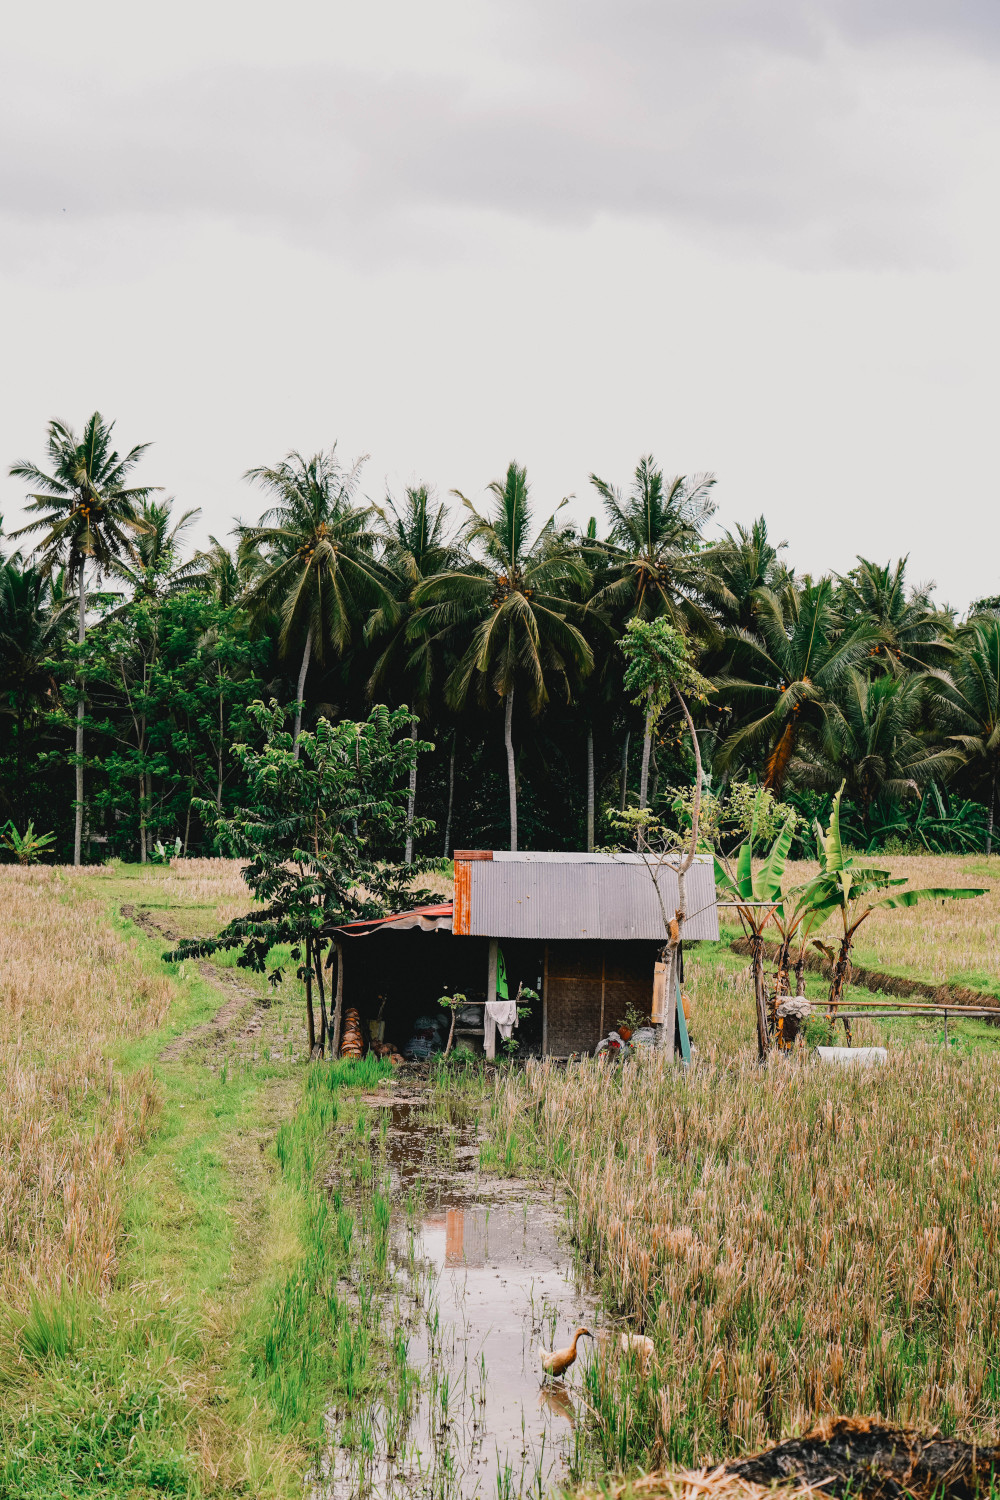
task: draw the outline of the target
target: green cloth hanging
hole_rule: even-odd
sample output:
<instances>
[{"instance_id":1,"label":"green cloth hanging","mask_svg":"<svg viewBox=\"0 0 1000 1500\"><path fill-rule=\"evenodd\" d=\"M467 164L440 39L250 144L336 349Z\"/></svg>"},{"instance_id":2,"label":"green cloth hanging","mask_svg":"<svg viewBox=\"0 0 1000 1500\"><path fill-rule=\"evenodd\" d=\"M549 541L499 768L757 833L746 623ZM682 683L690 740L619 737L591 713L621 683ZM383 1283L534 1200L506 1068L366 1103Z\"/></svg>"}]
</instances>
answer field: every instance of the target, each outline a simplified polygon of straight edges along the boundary
<instances>
[{"instance_id":1,"label":"green cloth hanging","mask_svg":"<svg viewBox=\"0 0 1000 1500\"><path fill-rule=\"evenodd\" d=\"M498 999L509 1000L509 995L506 971L502 950L498 946L497 951L497 961L496 994Z\"/></svg>"}]
</instances>

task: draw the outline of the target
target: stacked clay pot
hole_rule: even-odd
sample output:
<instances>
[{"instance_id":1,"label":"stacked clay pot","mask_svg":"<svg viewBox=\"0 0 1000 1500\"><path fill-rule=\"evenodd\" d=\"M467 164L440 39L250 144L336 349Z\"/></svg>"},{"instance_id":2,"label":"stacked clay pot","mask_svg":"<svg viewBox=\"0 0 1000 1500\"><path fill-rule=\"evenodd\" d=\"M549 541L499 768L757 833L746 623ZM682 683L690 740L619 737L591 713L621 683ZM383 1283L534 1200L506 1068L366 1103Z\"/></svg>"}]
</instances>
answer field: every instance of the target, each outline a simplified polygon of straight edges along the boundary
<instances>
[{"instance_id":1,"label":"stacked clay pot","mask_svg":"<svg viewBox=\"0 0 1000 1500\"><path fill-rule=\"evenodd\" d=\"M345 1014L341 1046L341 1057L357 1060L363 1056L364 1046L359 1013L356 1008L348 1008Z\"/></svg>"},{"instance_id":2,"label":"stacked clay pot","mask_svg":"<svg viewBox=\"0 0 1000 1500\"><path fill-rule=\"evenodd\" d=\"M372 1041L371 1050L377 1057L388 1059L393 1065L400 1065L404 1060L402 1056L393 1044L382 1041Z\"/></svg>"}]
</instances>

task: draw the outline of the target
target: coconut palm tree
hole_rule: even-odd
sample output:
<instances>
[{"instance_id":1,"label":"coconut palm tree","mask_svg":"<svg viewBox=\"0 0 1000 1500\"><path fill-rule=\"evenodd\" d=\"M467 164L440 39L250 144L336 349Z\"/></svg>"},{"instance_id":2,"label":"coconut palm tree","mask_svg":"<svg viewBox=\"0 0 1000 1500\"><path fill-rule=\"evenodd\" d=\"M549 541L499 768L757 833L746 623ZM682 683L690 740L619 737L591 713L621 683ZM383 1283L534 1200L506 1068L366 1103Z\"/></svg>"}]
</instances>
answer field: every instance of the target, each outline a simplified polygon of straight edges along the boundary
<instances>
[{"instance_id":1,"label":"coconut palm tree","mask_svg":"<svg viewBox=\"0 0 1000 1500\"><path fill-rule=\"evenodd\" d=\"M823 781L831 790L843 780L852 803L859 809L866 834L870 832L874 805L909 801L933 776L947 775L953 766L954 756L930 745L920 734L929 680L922 672L898 676L882 674L872 678L853 666L840 683L831 728L838 741L837 762L824 768Z\"/></svg>"},{"instance_id":2,"label":"coconut palm tree","mask_svg":"<svg viewBox=\"0 0 1000 1500\"><path fill-rule=\"evenodd\" d=\"M417 585L412 598L420 613L414 629L433 637L470 638L448 682L447 697L453 708L462 709L474 687L483 702L491 690L503 699L508 783L511 851L517 849L517 791L512 729L515 694L524 694L530 712L538 714L556 689L569 701L574 682L592 669L592 650L571 616L582 613L568 592L587 588L588 570L570 531L557 529L555 513L533 536L529 486L525 468L511 461L503 478L487 486L494 502L491 512L483 515L461 492L454 492L471 513L463 534L460 564Z\"/></svg>"},{"instance_id":3,"label":"coconut palm tree","mask_svg":"<svg viewBox=\"0 0 1000 1500\"><path fill-rule=\"evenodd\" d=\"M279 648L284 655L300 649L293 745L297 756L306 678L312 656L322 663L327 647L342 655L360 621L379 608L388 621L398 610L389 573L374 557L380 539L373 525L375 507L354 505L363 458L346 471L337 461L335 444L328 453L321 452L308 459L293 451L276 466L251 469L245 475L275 496L276 502L254 526L237 525L242 552L260 549L264 566L246 591L245 604L258 617L280 612Z\"/></svg>"},{"instance_id":4,"label":"coconut palm tree","mask_svg":"<svg viewBox=\"0 0 1000 1500\"><path fill-rule=\"evenodd\" d=\"M205 591L214 597L223 608L231 608L241 600L263 568L263 560L258 550L248 547L238 547L235 554L214 536L209 535L210 547L196 553L193 562L198 565L189 576L187 586Z\"/></svg>"},{"instance_id":5,"label":"coconut palm tree","mask_svg":"<svg viewBox=\"0 0 1000 1500\"><path fill-rule=\"evenodd\" d=\"M779 555L787 546L786 542L771 544L765 518L761 515L748 529L738 524L732 532L725 532L721 540L704 555L698 581L700 594L710 606L720 628L724 630L754 632L757 625L758 603L761 590L768 589L777 594L788 583L789 574Z\"/></svg>"},{"instance_id":6,"label":"coconut palm tree","mask_svg":"<svg viewBox=\"0 0 1000 1500\"><path fill-rule=\"evenodd\" d=\"M729 669L714 679L719 692L735 706L744 705L750 719L735 728L715 754L715 770L724 772L738 759L764 751L764 785L780 793L803 731L807 730L814 745L835 759L839 748L837 698L850 670L866 660L870 646L881 638L877 626L863 619L847 632L833 606L833 585L829 578L785 589L780 597L769 589L759 591L757 636L736 632L726 635L731 655Z\"/></svg>"},{"instance_id":7,"label":"coconut palm tree","mask_svg":"<svg viewBox=\"0 0 1000 1500\"><path fill-rule=\"evenodd\" d=\"M413 630L412 598L415 589L427 579L452 568L458 557L448 534L447 510L443 503L436 503L426 485L408 487L399 505L388 495L384 508L379 508L376 528L382 541L382 561L393 578L394 607L390 615L382 607L373 613L365 630L369 639L380 644L384 642L368 683L368 695L373 698L391 682L416 713L410 730L413 740L417 739L418 719L429 713L432 691L439 673L443 644L421 629ZM405 864L412 864L417 775L417 763L415 755L410 768Z\"/></svg>"},{"instance_id":8,"label":"coconut palm tree","mask_svg":"<svg viewBox=\"0 0 1000 1500\"><path fill-rule=\"evenodd\" d=\"M686 630L696 621L706 628L710 625L698 602L705 562L698 557L702 527L716 510L710 492L716 480L712 474L680 475L667 480L651 454L640 459L627 495L593 473L589 479L602 498L610 532L603 546L606 557L602 579L587 607L610 615L620 627L629 618L650 620L663 615L678 628ZM644 727L639 806L646 807L653 722L647 712Z\"/></svg>"},{"instance_id":9,"label":"coconut palm tree","mask_svg":"<svg viewBox=\"0 0 1000 1500\"><path fill-rule=\"evenodd\" d=\"M78 644L82 646L86 637L86 600L85 573L89 563L99 578L112 572L121 560L136 557L136 539L145 529L137 511L158 486L128 486L127 479L151 444L138 444L122 457L112 446L113 423L106 423L99 412L93 412L79 439L66 423L51 421L47 437L48 473L29 460L13 464L9 473L33 486L26 509L38 516L14 535L45 532L36 549L42 566L49 571L61 564L77 582ZM74 865L81 864L84 803L84 683L78 676L77 720L75 746L75 792Z\"/></svg>"},{"instance_id":10,"label":"coconut palm tree","mask_svg":"<svg viewBox=\"0 0 1000 1500\"><path fill-rule=\"evenodd\" d=\"M954 622L950 615L935 608L927 587L906 588L905 572L908 558L882 566L859 556L856 567L845 575L838 575L838 608L849 625L856 620L867 620L878 626L882 638L871 645L868 666L871 672L919 670L932 666L948 668L955 651L952 641Z\"/></svg>"},{"instance_id":11,"label":"coconut palm tree","mask_svg":"<svg viewBox=\"0 0 1000 1500\"><path fill-rule=\"evenodd\" d=\"M955 759L986 798L987 808L986 854L991 854L1000 766L1000 615L992 611L974 616L958 630L956 641L957 652L950 672L933 668L928 675L934 682L936 690L930 704L932 720L943 730L956 753Z\"/></svg>"},{"instance_id":12,"label":"coconut palm tree","mask_svg":"<svg viewBox=\"0 0 1000 1500\"><path fill-rule=\"evenodd\" d=\"M181 554L182 538L200 512L200 508L187 509L173 522L173 499L169 498L162 502L145 499L137 508L137 517L144 528L136 538L134 555L117 560L110 571L130 586L134 598L154 600L172 595L195 586L200 573L200 565L197 556L184 561Z\"/></svg>"}]
</instances>

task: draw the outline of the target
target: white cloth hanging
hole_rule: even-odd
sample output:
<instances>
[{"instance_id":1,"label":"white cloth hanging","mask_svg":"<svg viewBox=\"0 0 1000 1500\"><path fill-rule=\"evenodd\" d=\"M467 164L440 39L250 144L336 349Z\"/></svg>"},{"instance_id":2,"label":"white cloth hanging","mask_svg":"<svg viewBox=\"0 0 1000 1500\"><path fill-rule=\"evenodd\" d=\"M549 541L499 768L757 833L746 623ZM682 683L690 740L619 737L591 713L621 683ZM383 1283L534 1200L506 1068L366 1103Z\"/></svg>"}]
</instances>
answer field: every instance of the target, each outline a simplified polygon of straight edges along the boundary
<instances>
[{"instance_id":1,"label":"white cloth hanging","mask_svg":"<svg viewBox=\"0 0 1000 1500\"><path fill-rule=\"evenodd\" d=\"M501 999L491 1001L488 1001L485 1008L488 1016L496 1025L502 1038L506 1040L510 1038L513 1029L517 1022L517 1000Z\"/></svg>"}]
</instances>

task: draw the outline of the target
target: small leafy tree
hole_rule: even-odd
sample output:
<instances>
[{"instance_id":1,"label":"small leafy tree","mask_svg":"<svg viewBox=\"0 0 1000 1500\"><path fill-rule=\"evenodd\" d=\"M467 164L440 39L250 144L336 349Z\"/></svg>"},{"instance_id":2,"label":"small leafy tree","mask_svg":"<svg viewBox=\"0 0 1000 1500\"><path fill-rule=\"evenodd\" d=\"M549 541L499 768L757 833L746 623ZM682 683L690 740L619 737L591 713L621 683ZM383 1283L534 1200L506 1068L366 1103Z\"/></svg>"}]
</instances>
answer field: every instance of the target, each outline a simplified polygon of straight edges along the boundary
<instances>
[{"instance_id":1,"label":"small leafy tree","mask_svg":"<svg viewBox=\"0 0 1000 1500\"><path fill-rule=\"evenodd\" d=\"M239 965L264 973L273 948L287 943L305 986L310 1051L323 1050L328 1032L333 1050L339 1045L339 1005L329 1026L323 972L323 955L330 928L348 921L378 918L404 900L424 899L430 893L407 890L412 876L428 865L400 865L397 854L406 837L410 758L433 747L410 738L411 713L378 705L363 722L343 721L333 726L321 717L312 732L287 733L285 708L257 703L251 709L265 735L262 749L236 746L248 793L247 804L230 815L215 816L215 804L201 802L201 815L214 823L219 844L227 854L245 859L243 874L258 904L253 910L229 923L216 937L183 942L169 957L175 959L237 949ZM317 1029L313 1001L314 981L320 1002L320 1021ZM271 968L270 982L279 983L283 969Z\"/></svg>"},{"instance_id":2,"label":"small leafy tree","mask_svg":"<svg viewBox=\"0 0 1000 1500\"><path fill-rule=\"evenodd\" d=\"M699 849L701 800L704 776L697 732L687 702L688 696L704 702L714 687L698 672L686 638L663 617L651 621L630 620L620 644L627 663L624 678L625 689L631 694L633 703L645 706L653 724L674 701L679 706L690 736L695 763L695 783L689 811L690 836L684 848L678 850L668 838L655 851L650 845L650 826L636 825L637 846L652 876L667 936L664 952L667 992L672 995L677 984L679 955L687 909L685 877ZM667 916L657 876L665 865L676 873L678 885L677 905L673 918ZM661 1033L661 1046L673 1048L674 1040L666 1024Z\"/></svg>"}]
</instances>

